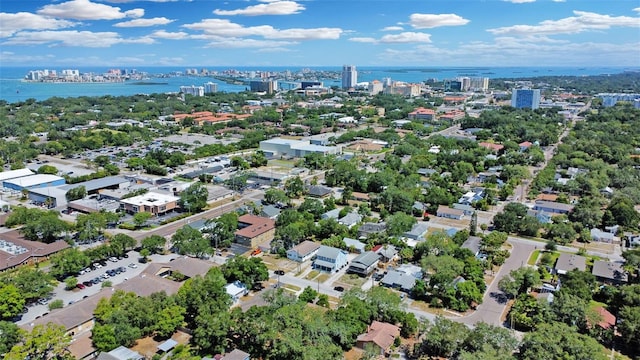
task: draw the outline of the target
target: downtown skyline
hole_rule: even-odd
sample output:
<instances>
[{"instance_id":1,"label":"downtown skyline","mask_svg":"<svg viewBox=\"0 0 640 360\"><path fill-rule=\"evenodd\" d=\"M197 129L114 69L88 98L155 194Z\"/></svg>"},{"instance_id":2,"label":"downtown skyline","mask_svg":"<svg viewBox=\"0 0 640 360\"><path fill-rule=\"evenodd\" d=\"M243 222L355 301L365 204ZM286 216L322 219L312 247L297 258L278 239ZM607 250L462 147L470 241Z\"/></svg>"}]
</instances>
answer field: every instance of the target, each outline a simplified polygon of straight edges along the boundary
<instances>
[{"instance_id":1,"label":"downtown skyline","mask_svg":"<svg viewBox=\"0 0 640 360\"><path fill-rule=\"evenodd\" d=\"M554 1L550 0L424 1L405 0L351 1L324 0L300 1L280 0L240 1L166 0L144 1L116 0L26 1L3 1L0 14L0 62L1 66L220 66L337 66L345 64L370 66L639 66L640 59L640 3L636 1Z\"/></svg>"}]
</instances>

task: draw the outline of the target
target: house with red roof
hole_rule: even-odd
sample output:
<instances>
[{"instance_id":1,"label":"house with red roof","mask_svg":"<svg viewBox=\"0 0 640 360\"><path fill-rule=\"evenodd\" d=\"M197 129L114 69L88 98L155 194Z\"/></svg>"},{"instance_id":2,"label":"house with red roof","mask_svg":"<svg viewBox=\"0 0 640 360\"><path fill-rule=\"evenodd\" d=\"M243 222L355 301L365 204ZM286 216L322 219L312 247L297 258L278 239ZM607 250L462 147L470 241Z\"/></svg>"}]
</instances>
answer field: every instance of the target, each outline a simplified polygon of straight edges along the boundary
<instances>
[{"instance_id":1,"label":"house with red roof","mask_svg":"<svg viewBox=\"0 0 640 360\"><path fill-rule=\"evenodd\" d=\"M484 142L480 142L478 145L481 147L487 148L488 149L494 152L498 152L504 149L504 145L493 143Z\"/></svg>"},{"instance_id":2,"label":"house with red roof","mask_svg":"<svg viewBox=\"0 0 640 360\"><path fill-rule=\"evenodd\" d=\"M408 119L411 120L415 120L430 121L434 119L435 117L435 111L432 109L428 109L423 107L419 107L413 111L408 114Z\"/></svg>"},{"instance_id":3,"label":"house with red roof","mask_svg":"<svg viewBox=\"0 0 640 360\"><path fill-rule=\"evenodd\" d=\"M388 355L394 342L400 335L400 328L392 324L382 322L374 321L368 328L366 333L359 335L355 346L363 350L368 343L372 345L379 350L380 355Z\"/></svg>"}]
</instances>

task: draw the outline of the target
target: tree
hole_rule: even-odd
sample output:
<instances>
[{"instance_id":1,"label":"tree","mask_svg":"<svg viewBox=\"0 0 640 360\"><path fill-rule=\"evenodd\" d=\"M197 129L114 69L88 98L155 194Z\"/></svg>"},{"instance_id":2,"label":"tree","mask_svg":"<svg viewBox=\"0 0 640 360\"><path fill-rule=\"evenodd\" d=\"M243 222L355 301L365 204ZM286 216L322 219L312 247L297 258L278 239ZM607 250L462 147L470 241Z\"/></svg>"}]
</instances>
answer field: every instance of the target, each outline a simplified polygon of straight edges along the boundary
<instances>
[{"instance_id":1,"label":"tree","mask_svg":"<svg viewBox=\"0 0 640 360\"><path fill-rule=\"evenodd\" d=\"M81 199L87 196L87 191L85 187L86 186L81 185L79 186L78 186L68 190L65 196L68 202L76 200Z\"/></svg>"},{"instance_id":2,"label":"tree","mask_svg":"<svg viewBox=\"0 0 640 360\"><path fill-rule=\"evenodd\" d=\"M155 325L155 330L158 335L163 338L166 338L172 335L180 325L182 325L184 321L184 314L186 310L182 307L178 305L171 305L173 306L168 306L161 310L158 315L158 318Z\"/></svg>"},{"instance_id":3,"label":"tree","mask_svg":"<svg viewBox=\"0 0 640 360\"><path fill-rule=\"evenodd\" d=\"M477 213L475 210L472 215L469 227L469 235L474 236L476 236L477 230L477 223L478 225L477 217Z\"/></svg>"},{"instance_id":4,"label":"tree","mask_svg":"<svg viewBox=\"0 0 640 360\"><path fill-rule=\"evenodd\" d=\"M574 326L582 330L586 330L587 311L588 303L584 300L577 296L572 295L566 292L561 291L556 294L553 301L551 304L551 309L555 317L556 321L562 322L570 326Z\"/></svg>"},{"instance_id":5,"label":"tree","mask_svg":"<svg viewBox=\"0 0 640 360\"><path fill-rule=\"evenodd\" d=\"M281 190L277 188L270 188L265 191L264 198L264 200L265 204L278 204L276 203L288 204L290 200L285 191Z\"/></svg>"},{"instance_id":6,"label":"tree","mask_svg":"<svg viewBox=\"0 0 640 360\"><path fill-rule=\"evenodd\" d=\"M204 184L196 182L180 193L180 199L178 203L181 208L186 210L190 213L196 213L202 211L207 205L208 191Z\"/></svg>"},{"instance_id":7,"label":"tree","mask_svg":"<svg viewBox=\"0 0 640 360\"><path fill-rule=\"evenodd\" d=\"M24 308L25 302L24 296L20 292L18 288L11 284L6 284L4 285L0 284L0 320L10 319L20 314Z\"/></svg>"},{"instance_id":8,"label":"tree","mask_svg":"<svg viewBox=\"0 0 640 360\"><path fill-rule=\"evenodd\" d=\"M506 276L501 279L498 283L500 290L513 297L518 294L525 293L528 289L541 283L540 275L535 269L528 267L524 267L513 270Z\"/></svg>"},{"instance_id":9,"label":"tree","mask_svg":"<svg viewBox=\"0 0 640 360\"><path fill-rule=\"evenodd\" d=\"M476 324L475 328L469 332L463 344L464 351L472 355L478 352L487 351L487 346L496 352L493 358L498 358L501 356L507 357L511 355L518 345L518 340L512 336L509 330L502 327L491 325L490 325L483 322Z\"/></svg>"},{"instance_id":10,"label":"tree","mask_svg":"<svg viewBox=\"0 0 640 360\"><path fill-rule=\"evenodd\" d=\"M266 166L268 162L268 160L266 157L265 153L261 150L256 150L249 158L249 160L251 167L257 167Z\"/></svg>"},{"instance_id":11,"label":"tree","mask_svg":"<svg viewBox=\"0 0 640 360\"><path fill-rule=\"evenodd\" d=\"M405 232L410 231L413 225L417 223L416 218L412 216L402 212L397 212L392 215L386 218L387 228L387 233L392 236L396 236L400 235Z\"/></svg>"},{"instance_id":12,"label":"tree","mask_svg":"<svg viewBox=\"0 0 640 360\"><path fill-rule=\"evenodd\" d=\"M64 281L66 290L71 290L75 288L77 283L78 283L78 279L76 277L70 276L72 277L67 277Z\"/></svg>"},{"instance_id":13,"label":"tree","mask_svg":"<svg viewBox=\"0 0 640 360\"><path fill-rule=\"evenodd\" d=\"M268 269L260 257L247 258L238 256L228 260L222 268L222 272L225 279L229 282L239 281L249 287L254 287L260 283L267 280L269 276Z\"/></svg>"},{"instance_id":14,"label":"tree","mask_svg":"<svg viewBox=\"0 0 640 360\"><path fill-rule=\"evenodd\" d=\"M22 339L23 334L19 327L15 324L11 322L5 321L0 321L0 355L5 354L15 345L19 343Z\"/></svg>"},{"instance_id":15,"label":"tree","mask_svg":"<svg viewBox=\"0 0 640 360\"><path fill-rule=\"evenodd\" d=\"M59 213L55 212L47 212L36 218L32 218L26 222L24 226L20 230L27 240L38 241L49 243L54 242L61 234L69 229L68 224L59 218Z\"/></svg>"},{"instance_id":16,"label":"tree","mask_svg":"<svg viewBox=\"0 0 640 360\"><path fill-rule=\"evenodd\" d=\"M539 223L535 217L528 215L528 209L524 204L511 202L504 207L503 211L495 215L493 219L494 229L498 231L509 233L516 233L524 235L535 236L540 227Z\"/></svg>"},{"instance_id":17,"label":"tree","mask_svg":"<svg viewBox=\"0 0 640 360\"><path fill-rule=\"evenodd\" d=\"M55 299L48 304L48 308L50 311L56 309L60 309L64 307L64 303L62 299Z\"/></svg>"},{"instance_id":18,"label":"tree","mask_svg":"<svg viewBox=\"0 0 640 360\"><path fill-rule=\"evenodd\" d=\"M640 306L624 306L619 313L620 322L618 326L618 329L625 344L631 349L640 349Z\"/></svg>"},{"instance_id":19,"label":"tree","mask_svg":"<svg viewBox=\"0 0 640 360\"><path fill-rule=\"evenodd\" d=\"M150 254L156 254L162 252L166 243L166 238L162 236L156 235L152 235L143 239L141 242L142 249L147 249Z\"/></svg>"},{"instance_id":20,"label":"tree","mask_svg":"<svg viewBox=\"0 0 640 360\"><path fill-rule=\"evenodd\" d=\"M24 297L26 302L29 303L41 298L46 297L53 289L52 282L53 276L40 270L28 267L22 267L3 279L0 279L0 283L4 282L8 284L12 284L19 289L20 293Z\"/></svg>"},{"instance_id":21,"label":"tree","mask_svg":"<svg viewBox=\"0 0 640 360\"><path fill-rule=\"evenodd\" d=\"M74 358L68 352L67 348L71 342L71 337L67 335L64 326L49 323L45 325L36 325L31 332L25 334L23 341L19 344L14 346L6 356L7 359L70 359Z\"/></svg>"},{"instance_id":22,"label":"tree","mask_svg":"<svg viewBox=\"0 0 640 360\"><path fill-rule=\"evenodd\" d=\"M58 173L58 169L54 166L47 164L40 166L37 171L38 174L44 174L57 175Z\"/></svg>"},{"instance_id":23,"label":"tree","mask_svg":"<svg viewBox=\"0 0 640 360\"><path fill-rule=\"evenodd\" d=\"M429 325L426 333L422 342L419 346L419 353L435 357L443 357L448 358L453 356L460 348L470 330L463 324L441 317L437 317L434 323Z\"/></svg>"},{"instance_id":24,"label":"tree","mask_svg":"<svg viewBox=\"0 0 640 360\"><path fill-rule=\"evenodd\" d=\"M79 214L76 218L76 225L75 227L78 231L77 238L81 243L85 243L95 241L101 236L103 231L106 227L107 221L105 214L102 212L93 212L95 213L83 214Z\"/></svg>"},{"instance_id":25,"label":"tree","mask_svg":"<svg viewBox=\"0 0 640 360\"><path fill-rule=\"evenodd\" d=\"M51 257L52 268L51 269L50 274L58 279L62 279L68 275L74 275L78 273L89 265L91 261L88 256L77 248L70 248L56 254Z\"/></svg>"},{"instance_id":26,"label":"tree","mask_svg":"<svg viewBox=\"0 0 640 360\"><path fill-rule=\"evenodd\" d=\"M586 271L581 271L577 269L573 269L561 277L562 284L561 291L578 297L587 301L591 300L593 291L595 289L596 279L594 275Z\"/></svg>"},{"instance_id":27,"label":"tree","mask_svg":"<svg viewBox=\"0 0 640 360\"><path fill-rule=\"evenodd\" d=\"M211 253L212 249L208 240L204 238L200 231L189 226L185 225L177 231L172 237L172 242L177 252L183 255L192 255L199 258Z\"/></svg>"},{"instance_id":28,"label":"tree","mask_svg":"<svg viewBox=\"0 0 640 360\"><path fill-rule=\"evenodd\" d=\"M142 211L143 212L137 212L133 217L133 221L136 228L141 228L146 225L147 221L151 219L153 215L151 213Z\"/></svg>"},{"instance_id":29,"label":"tree","mask_svg":"<svg viewBox=\"0 0 640 360\"><path fill-rule=\"evenodd\" d=\"M289 179L285 181L284 188L287 197L292 198L299 198L304 192L304 184L298 175Z\"/></svg>"},{"instance_id":30,"label":"tree","mask_svg":"<svg viewBox=\"0 0 640 360\"><path fill-rule=\"evenodd\" d=\"M135 239L128 235L122 233L118 233L112 237L109 243L113 248L117 250L116 254L122 255L126 253L128 249L135 247L137 243Z\"/></svg>"},{"instance_id":31,"label":"tree","mask_svg":"<svg viewBox=\"0 0 640 360\"><path fill-rule=\"evenodd\" d=\"M564 359L587 360L603 360L607 358L604 353L602 346L598 344L596 340L584 335L578 333L567 325L560 323L543 323L534 331L525 335L517 354L517 359L523 360L544 359Z\"/></svg>"},{"instance_id":32,"label":"tree","mask_svg":"<svg viewBox=\"0 0 640 360\"><path fill-rule=\"evenodd\" d=\"M318 295L318 292L310 287L311 286L307 286L299 296L298 299L303 302L309 303L313 303Z\"/></svg>"},{"instance_id":33,"label":"tree","mask_svg":"<svg viewBox=\"0 0 640 360\"><path fill-rule=\"evenodd\" d=\"M238 227L238 214L235 212L231 212L222 215L215 219L208 219L205 223L205 227L202 232L209 235L210 244L216 248L227 247L231 245L235 237L235 232Z\"/></svg>"}]
</instances>

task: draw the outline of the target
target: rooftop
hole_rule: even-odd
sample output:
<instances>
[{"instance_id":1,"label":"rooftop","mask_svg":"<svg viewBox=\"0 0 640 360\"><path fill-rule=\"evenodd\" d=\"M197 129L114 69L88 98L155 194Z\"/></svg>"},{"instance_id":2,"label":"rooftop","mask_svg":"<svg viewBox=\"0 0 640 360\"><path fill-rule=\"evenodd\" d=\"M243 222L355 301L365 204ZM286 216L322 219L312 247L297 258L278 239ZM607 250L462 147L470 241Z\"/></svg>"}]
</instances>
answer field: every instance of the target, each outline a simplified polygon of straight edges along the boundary
<instances>
[{"instance_id":1,"label":"rooftop","mask_svg":"<svg viewBox=\"0 0 640 360\"><path fill-rule=\"evenodd\" d=\"M36 174L34 175L26 176L13 179L5 180L5 182L17 185L21 187L28 187L41 184L63 180L65 179L57 175L45 174Z\"/></svg>"},{"instance_id":2,"label":"rooftop","mask_svg":"<svg viewBox=\"0 0 640 360\"><path fill-rule=\"evenodd\" d=\"M150 192L145 194L124 199L119 200L123 203L138 206L156 206L173 202L176 202L181 198L171 195L154 192Z\"/></svg>"},{"instance_id":3,"label":"rooftop","mask_svg":"<svg viewBox=\"0 0 640 360\"><path fill-rule=\"evenodd\" d=\"M253 238L274 229L275 227L275 221L271 219L254 215L246 214L239 217L238 221L239 225L243 225L246 226L236 231L234 235L248 238Z\"/></svg>"}]
</instances>

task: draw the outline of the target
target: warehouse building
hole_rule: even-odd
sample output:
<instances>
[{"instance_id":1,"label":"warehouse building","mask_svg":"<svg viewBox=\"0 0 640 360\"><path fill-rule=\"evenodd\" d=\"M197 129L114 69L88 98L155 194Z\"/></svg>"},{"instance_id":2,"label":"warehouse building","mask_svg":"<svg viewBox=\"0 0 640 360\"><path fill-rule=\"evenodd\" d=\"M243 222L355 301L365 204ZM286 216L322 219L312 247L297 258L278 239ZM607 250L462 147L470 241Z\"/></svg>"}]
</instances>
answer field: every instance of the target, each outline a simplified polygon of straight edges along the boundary
<instances>
[{"instance_id":1,"label":"warehouse building","mask_svg":"<svg viewBox=\"0 0 640 360\"><path fill-rule=\"evenodd\" d=\"M13 179L6 180L2 182L4 188L6 188L17 191L27 190L31 189L65 185L66 182L64 178L55 175L45 174L36 174L34 175L26 176Z\"/></svg>"}]
</instances>

